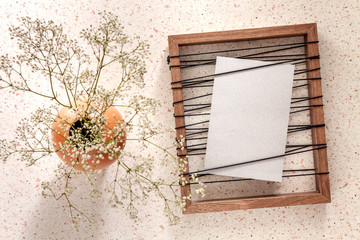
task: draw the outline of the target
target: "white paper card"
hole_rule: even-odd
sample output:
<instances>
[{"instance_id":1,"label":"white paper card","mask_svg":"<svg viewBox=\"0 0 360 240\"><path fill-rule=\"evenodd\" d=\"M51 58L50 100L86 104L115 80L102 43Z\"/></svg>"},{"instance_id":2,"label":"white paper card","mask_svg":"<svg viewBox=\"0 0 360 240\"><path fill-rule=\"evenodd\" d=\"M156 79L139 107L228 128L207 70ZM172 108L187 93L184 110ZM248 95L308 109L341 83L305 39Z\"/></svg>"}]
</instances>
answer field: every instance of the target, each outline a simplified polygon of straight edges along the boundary
<instances>
[{"instance_id":1,"label":"white paper card","mask_svg":"<svg viewBox=\"0 0 360 240\"><path fill-rule=\"evenodd\" d=\"M210 119L205 162L205 169L254 160L281 155L285 153L292 89L294 70L294 65L276 65L219 76L215 78L212 98ZM283 167L283 157L274 159L227 168L210 171L210 173L229 176L281 182ZM223 57L217 57L215 73L219 73L271 64L271 62L267 62Z\"/></svg>"}]
</instances>

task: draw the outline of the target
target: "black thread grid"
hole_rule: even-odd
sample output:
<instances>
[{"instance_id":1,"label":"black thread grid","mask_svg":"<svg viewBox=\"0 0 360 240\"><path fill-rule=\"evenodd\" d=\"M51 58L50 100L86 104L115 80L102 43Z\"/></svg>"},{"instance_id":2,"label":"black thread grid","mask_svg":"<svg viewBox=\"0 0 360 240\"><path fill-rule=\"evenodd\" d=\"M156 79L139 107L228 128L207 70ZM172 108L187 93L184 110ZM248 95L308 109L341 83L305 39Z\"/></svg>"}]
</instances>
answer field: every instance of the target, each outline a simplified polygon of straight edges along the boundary
<instances>
[{"instance_id":1,"label":"black thread grid","mask_svg":"<svg viewBox=\"0 0 360 240\"><path fill-rule=\"evenodd\" d=\"M208 46L180 47L180 56L169 56L168 60L171 58L180 57L180 65L170 65L170 68L176 67L181 69L181 87L171 87L175 89L182 89L184 97L182 101L174 102L174 106L180 103L184 104L184 115L174 115L175 118L185 117L185 125L175 129L184 128L186 132L185 141L190 170L189 175L196 174L204 184L224 184L245 182L252 188L259 189L248 193L253 195L268 193L260 190L266 188L272 193L274 189L281 188L287 180L282 183L273 183L249 179L234 178L209 174L201 166L205 156L208 127L211 105L211 97L214 77L229 73L214 74L214 68L216 56L223 56L266 61L270 61L269 66L281 64L295 64L293 92L290 115L291 120L288 129L288 140L295 142L287 144L285 154L280 156L285 156L283 179L287 179L312 176L304 182L310 185L314 185L314 176L328 173L315 172L314 166L312 162L312 152L318 149L326 148L326 144L312 145L310 133L311 128L325 127L325 124L311 125L309 121L310 108L322 107L322 105L309 105L309 99L323 98L321 96L307 97L307 81L322 81L317 78L307 78L306 73L312 71L317 71L321 69L307 69L305 64L308 59L317 59L321 56L315 56L305 57L305 44L317 44L317 42L304 42L303 37L294 38L252 41L238 44L212 44L212 49ZM265 161L279 156L273 156L265 159L249 159L248 163ZM289 191L293 192L297 189L296 184L294 189ZM313 189L306 189L305 191L315 190L315 185ZM299 180L292 180L292 185ZM247 71L242 69L234 72ZM206 192L213 188L207 187ZM286 164L291 161L294 164ZM246 186L241 184L240 188ZM243 163L232 166L242 165Z\"/></svg>"}]
</instances>

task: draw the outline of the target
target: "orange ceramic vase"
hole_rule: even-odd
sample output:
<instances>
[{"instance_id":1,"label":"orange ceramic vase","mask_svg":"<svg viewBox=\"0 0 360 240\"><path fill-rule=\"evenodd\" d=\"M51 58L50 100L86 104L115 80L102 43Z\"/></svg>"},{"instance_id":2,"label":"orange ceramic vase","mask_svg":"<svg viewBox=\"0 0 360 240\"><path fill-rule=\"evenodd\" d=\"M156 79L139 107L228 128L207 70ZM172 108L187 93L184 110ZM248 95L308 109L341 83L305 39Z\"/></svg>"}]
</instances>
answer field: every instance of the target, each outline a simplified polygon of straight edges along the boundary
<instances>
[{"instance_id":1,"label":"orange ceramic vase","mask_svg":"<svg viewBox=\"0 0 360 240\"><path fill-rule=\"evenodd\" d=\"M75 169L84 171L95 170L99 170L107 167L116 161L115 158L120 156L109 156L110 153L103 153L101 158L98 157L100 153L99 150L91 150L85 154L91 157L85 160L84 160L82 156L75 157L71 157L69 153L76 153L73 155L77 155L78 150L76 146L72 146L64 152L60 147L64 145L71 134L70 132L71 126L80 120L78 115L73 109L66 107L62 107L52 126L52 140L54 143L54 148L60 158L67 164L74 167ZM112 139L115 131L112 131L116 126L117 128L124 123L123 117L115 107L109 107L104 113L107 119L102 135L106 138L106 141ZM117 141L115 147L123 149L125 146L126 133L124 129L120 129L120 137ZM87 100L81 100L76 102L77 108L80 113L84 112L87 107ZM116 132L119 132L118 128Z\"/></svg>"}]
</instances>

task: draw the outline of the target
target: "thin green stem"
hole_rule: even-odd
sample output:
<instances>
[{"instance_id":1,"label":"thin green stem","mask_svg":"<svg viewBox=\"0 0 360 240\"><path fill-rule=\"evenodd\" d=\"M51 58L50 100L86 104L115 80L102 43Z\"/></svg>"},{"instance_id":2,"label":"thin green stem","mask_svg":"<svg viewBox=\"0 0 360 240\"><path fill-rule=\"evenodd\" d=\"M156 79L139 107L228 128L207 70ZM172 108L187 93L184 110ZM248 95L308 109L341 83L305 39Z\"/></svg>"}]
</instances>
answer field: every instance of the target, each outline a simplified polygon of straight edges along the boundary
<instances>
[{"instance_id":1,"label":"thin green stem","mask_svg":"<svg viewBox=\"0 0 360 240\"><path fill-rule=\"evenodd\" d=\"M70 108L70 106L65 105L60 102L57 98L53 85L52 74L52 69L51 71L50 67L48 67L49 75L49 79L52 93L54 98L53 99L59 104L64 107L66 107Z\"/></svg>"}]
</instances>

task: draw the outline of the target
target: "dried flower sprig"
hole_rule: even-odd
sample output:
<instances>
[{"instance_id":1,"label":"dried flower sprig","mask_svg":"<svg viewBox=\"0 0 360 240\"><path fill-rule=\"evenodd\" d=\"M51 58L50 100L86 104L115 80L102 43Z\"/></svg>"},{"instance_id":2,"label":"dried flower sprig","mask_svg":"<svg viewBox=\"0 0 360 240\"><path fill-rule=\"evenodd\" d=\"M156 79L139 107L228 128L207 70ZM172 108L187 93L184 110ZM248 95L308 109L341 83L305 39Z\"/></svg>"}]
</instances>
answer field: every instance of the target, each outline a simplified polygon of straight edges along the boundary
<instances>
[{"instance_id":1,"label":"dried flower sprig","mask_svg":"<svg viewBox=\"0 0 360 240\"><path fill-rule=\"evenodd\" d=\"M152 119L159 104L153 99L144 96L146 65L145 61L148 55L148 44L137 37L131 38L125 34L118 17L108 12L100 12L100 26L91 26L81 31L81 42L68 38L62 26L51 21L33 20L27 17L22 18L22 25L18 27L10 27L11 38L16 40L21 54L11 57L7 55L0 56L0 89L7 89L13 92L21 91L31 93L47 99L43 106L21 121L16 131L16 137L14 141L0 140L0 156L3 161L17 158L26 162L28 166L34 165L42 159L53 158L56 153L66 158L73 159L70 164L60 163L56 170L53 181L42 183L43 195L57 199L65 199L72 221L76 225L82 220L92 222L92 217L73 203L71 196L75 189L76 178L86 178L91 189L89 193L93 198L101 197L103 193L110 193L109 204L113 207L126 204L129 217L136 218L138 202L145 203L151 194L155 194L164 201L164 210L171 223L176 223L179 219L172 205L184 208L184 201L177 192L179 185L179 178L169 183L153 176L155 158L150 152L156 148L168 163L174 163L172 175L178 175L186 170L184 162L172 154L169 149L160 146L150 139L161 132ZM101 170L95 170L105 155L114 161L115 171L111 182L106 186L97 186L96 180ZM125 117L123 121L117 121L117 125L110 128L106 123L107 119L104 115L112 107L118 107ZM60 129L69 131L70 134L58 148L52 142L50 134L59 134L59 130L53 128L54 119L60 123ZM112 76L113 90L105 89L102 80L111 73L110 64L117 69L116 77ZM75 123L68 122L67 118L62 117L59 107L65 107L79 120ZM126 142L129 146L124 149L118 142ZM41 84L34 82L35 78L42 79ZM203 195L203 189L200 183L199 193ZM182 184L187 184L186 179L180 179ZM76 171L80 166L84 171ZM96 159L89 160L94 154ZM183 147L183 140L178 147ZM199 181L196 177L191 180Z\"/></svg>"}]
</instances>

